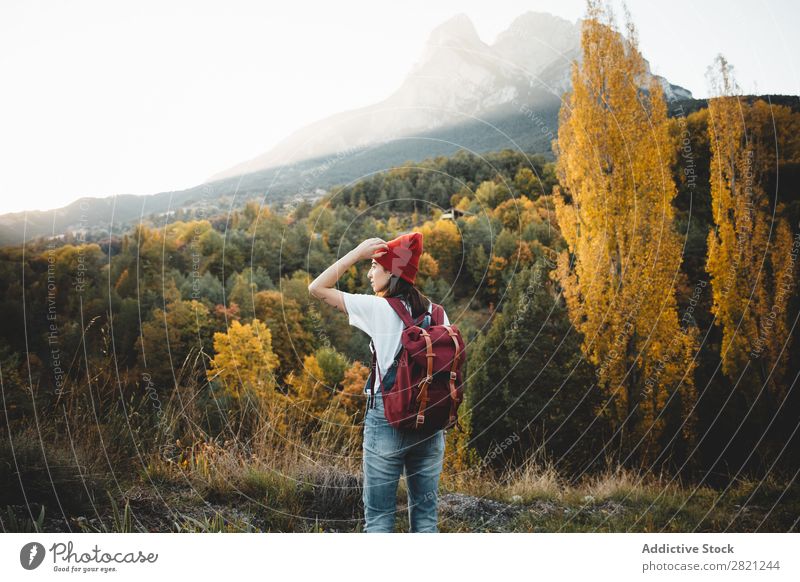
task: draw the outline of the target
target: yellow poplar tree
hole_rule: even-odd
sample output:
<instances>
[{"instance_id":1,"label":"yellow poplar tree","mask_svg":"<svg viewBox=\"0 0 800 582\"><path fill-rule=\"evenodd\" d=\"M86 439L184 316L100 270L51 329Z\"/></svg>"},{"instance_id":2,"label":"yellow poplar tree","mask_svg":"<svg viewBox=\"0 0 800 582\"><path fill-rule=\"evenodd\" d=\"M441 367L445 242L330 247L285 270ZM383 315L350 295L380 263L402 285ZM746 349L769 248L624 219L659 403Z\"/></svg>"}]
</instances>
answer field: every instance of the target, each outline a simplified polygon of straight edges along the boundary
<instances>
[{"instance_id":1,"label":"yellow poplar tree","mask_svg":"<svg viewBox=\"0 0 800 582\"><path fill-rule=\"evenodd\" d=\"M557 149L557 171L561 187L554 189L557 220L570 251L559 258L558 272L572 323L584 336L582 348L588 360L596 366L599 388L609 397L603 411L613 425L620 450L643 464L652 462L672 435L666 433L667 423L680 424L684 445L694 439L694 423L690 411L696 400L693 378L696 329L680 327L675 292L681 260L681 241L673 226L675 187L670 168L676 152L669 136L666 107L661 86L653 79L646 93L639 88L646 72L632 23L627 23L628 39L615 30L610 9L590 1L582 29L582 64L573 63L572 90L561 107Z\"/></svg>"},{"instance_id":2,"label":"yellow poplar tree","mask_svg":"<svg viewBox=\"0 0 800 582\"><path fill-rule=\"evenodd\" d=\"M792 234L781 202L776 205L774 217L764 185L769 171L777 171L773 116L767 104L758 102L752 106L737 97L738 89L728 62L720 54L717 58L712 80L717 97L709 100L710 177L714 228L709 232L707 269L711 279L713 295L712 312L723 333L721 349L722 370L732 381L737 382L748 367L760 382L739 382L743 386L769 386L767 397L783 398L786 386L782 379L789 354L788 344L789 338L787 305L795 286L795 264L792 260Z\"/></svg>"}]
</instances>

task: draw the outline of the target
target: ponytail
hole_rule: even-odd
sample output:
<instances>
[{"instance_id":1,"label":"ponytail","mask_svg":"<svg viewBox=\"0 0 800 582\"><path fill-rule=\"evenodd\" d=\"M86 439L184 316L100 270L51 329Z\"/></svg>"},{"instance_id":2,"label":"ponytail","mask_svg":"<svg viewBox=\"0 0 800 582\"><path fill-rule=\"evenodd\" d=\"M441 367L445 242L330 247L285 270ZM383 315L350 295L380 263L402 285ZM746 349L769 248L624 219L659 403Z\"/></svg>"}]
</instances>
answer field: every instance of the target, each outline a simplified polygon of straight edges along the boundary
<instances>
[{"instance_id":1,"label":"ponytail","mask_svg":"<svg viewBox=\"0 0 800 582\"><path fill-rule=\"evenodd\" d=\"M389 282L386 288L383 292L383 297L399 297L405 299L409 304L411 308L412 317L415 318L427 311L430 304L432 303L429 298L422 293L415 285L396 275L391 275Z\"/></svg>"}]
</instances>

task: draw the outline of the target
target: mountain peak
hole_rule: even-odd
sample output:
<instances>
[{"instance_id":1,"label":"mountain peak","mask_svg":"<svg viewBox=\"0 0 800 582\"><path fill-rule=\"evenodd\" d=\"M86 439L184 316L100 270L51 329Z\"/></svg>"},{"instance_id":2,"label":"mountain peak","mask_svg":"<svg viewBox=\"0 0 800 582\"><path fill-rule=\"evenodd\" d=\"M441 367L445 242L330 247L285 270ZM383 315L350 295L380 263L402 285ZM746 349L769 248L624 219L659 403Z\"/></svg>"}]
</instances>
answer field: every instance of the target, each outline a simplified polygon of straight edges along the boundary
<instances>
[{"instance_id":1,"label":"mountain peak","mask_svg":"<svg viewBox=\"0 0 800 582\"><path fill-rule=\"evenodd\" d=\"M491 48L505 60L521 67L530 75L536 75L555 63L567 63L576 57L580 42L580 30L577 25L552 14L528 11L515 18L507 29L498 35Z\"/></svg>"},{"instance_id":2,"label":"mountain peak","mask_svg":"<svg viewBox=\"0 0 800 582\"><path fill-rule=\"evenodd\" d=\"M581 59L580 42L580 22L572 22L551 14L529 11L516 17L491 46L481 40L471 19L464 13L455 14L432 30L426 44L401 85L383 100L372 105L341 113L305 126L261 156L213 176L211 180L252 173L264 169L324 156L353 147L361 147L458 124L471 119L484 119L491 115L519 114L521 103L532 108L557 108L561 94L570 87L572 61ZM688 92L661 79L668 99L690 96Z\"/></svg>"},{"instance_id":3,"label":"mountain peak","mask_svg":"<svg viewBox=\"0 0 800 582\"><path fill-rule=\"evenodd\" d=\"M483 44L471 19L464 13L460 13L455 15L438 26L432 31L427 42L428 45L448 45L452 44L465 45L481 45Z\"/></svg>"},{"instance_id":4,"label":"mountain peak","mask_svg":"<svg viewBox=\"0 0 800 582\"><path fill-rule=\"evenodd\" d=\"M553 27L560 29L573 29L576 25L563 18L546 12L526 11L515 18L505 32L517 32L515 33L538 31L548 31L552 34L554 32Z\"/></svg>"},{"instance_id":5,"label":"mountain peak","mask_svg":"<svg viewBox=\"0 0 800 582\"><path fill-rule=\"evenodd\" d=\"M453 69L461 66L463 62L475 59L480 59L491 52L489 46L481 40L471 19L464 13L458 13L433 29L420 56L414 64L407 78L413 78L423 75L431 76L452 75Z\"/></svg>"}]
</instances>

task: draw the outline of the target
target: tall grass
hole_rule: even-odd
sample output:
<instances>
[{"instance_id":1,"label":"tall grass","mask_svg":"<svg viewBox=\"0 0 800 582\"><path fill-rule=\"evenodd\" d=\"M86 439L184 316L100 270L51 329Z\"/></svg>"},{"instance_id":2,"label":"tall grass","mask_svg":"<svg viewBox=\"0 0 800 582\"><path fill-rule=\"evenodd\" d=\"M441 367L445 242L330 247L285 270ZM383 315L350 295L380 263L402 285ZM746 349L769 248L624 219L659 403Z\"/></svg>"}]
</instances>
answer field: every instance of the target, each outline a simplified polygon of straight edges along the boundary
<instances>
[{"instance_id":1,"label":"tall grass","mask_svg":"<svg viewBox=\"0 0 800 582\"><path fill-rule=\"evenodd\" d=\"M92 369L91 382L72 384L53 409L39 411L36 422L26 418L6 427L0 443L0 522L5 530L42 531L45 510L50 519L62 519L82 531L212 531L359 531L361 527L361 426L358 416L333 408L318 414L302 403L287 404L287 399L249 401L246 406L223 397L202 379L203 354L196 353L177 370L175 386L160 391L159 407L130 373L118 378L110 364ZM518 507L538 507L543 514L524 512L515 526L519 531L650 531L662 528L724 527L734 522L756 528L760 522L742 508L750 502L766 507L782 496L789 511L797 511L797 486L786 495L779 482L740 482L722 498L708 488L686 489L665 476L613 466L572 483L560 474L555 462L534 453L520 465L497 474L472 456L450 465L442 476L440 495L457 492ZM142 504L128 497L129 489L137 486L156 491L175 507L143 524ZM466 522L453 524L456 531L470 531L472 525ZM622 506L636 511L617 512Z\"/></svg>"}]
</instances>

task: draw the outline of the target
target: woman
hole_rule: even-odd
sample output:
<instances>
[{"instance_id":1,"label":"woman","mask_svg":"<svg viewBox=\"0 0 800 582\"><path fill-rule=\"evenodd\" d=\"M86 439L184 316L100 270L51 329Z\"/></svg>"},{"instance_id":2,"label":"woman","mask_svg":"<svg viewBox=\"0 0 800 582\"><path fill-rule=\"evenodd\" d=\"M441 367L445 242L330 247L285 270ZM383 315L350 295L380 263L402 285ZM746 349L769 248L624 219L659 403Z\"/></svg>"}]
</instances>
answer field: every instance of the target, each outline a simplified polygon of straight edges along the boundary
<instances>
[{"instance_id":1,"label":"woman","mask_svg":"<svg viewBox=\"0 0 800 582\"><path fill-rule=\"evenodd\" d=\"M445 444L444 429L433 433L396 429L385 419L380 382L391 371L392 363L401 347L400 341L404 323L383 297L401 297L414 319L431 310L432 304L414 285L422 248L422 233L410 233L386 242L379 238L367 239L327 269L309 285L309 293L348 314L350 324L370 335L374 344L378 376L374 384L375 396L374 405L368 407L365 420L363 448L363 498L365 510L365 531L370 532L392 532L394 528L397 486L401 472L405 474L409 497L408 507L411 532L437 532L438 484L442 468ZM341 275L359 260L372 260L368 275L374 295L346 293L333 288ZM430 317L426 316L420 325L431 325ZM445 313L443 325L450 325Z\"/></svg>"}]
</instances>

